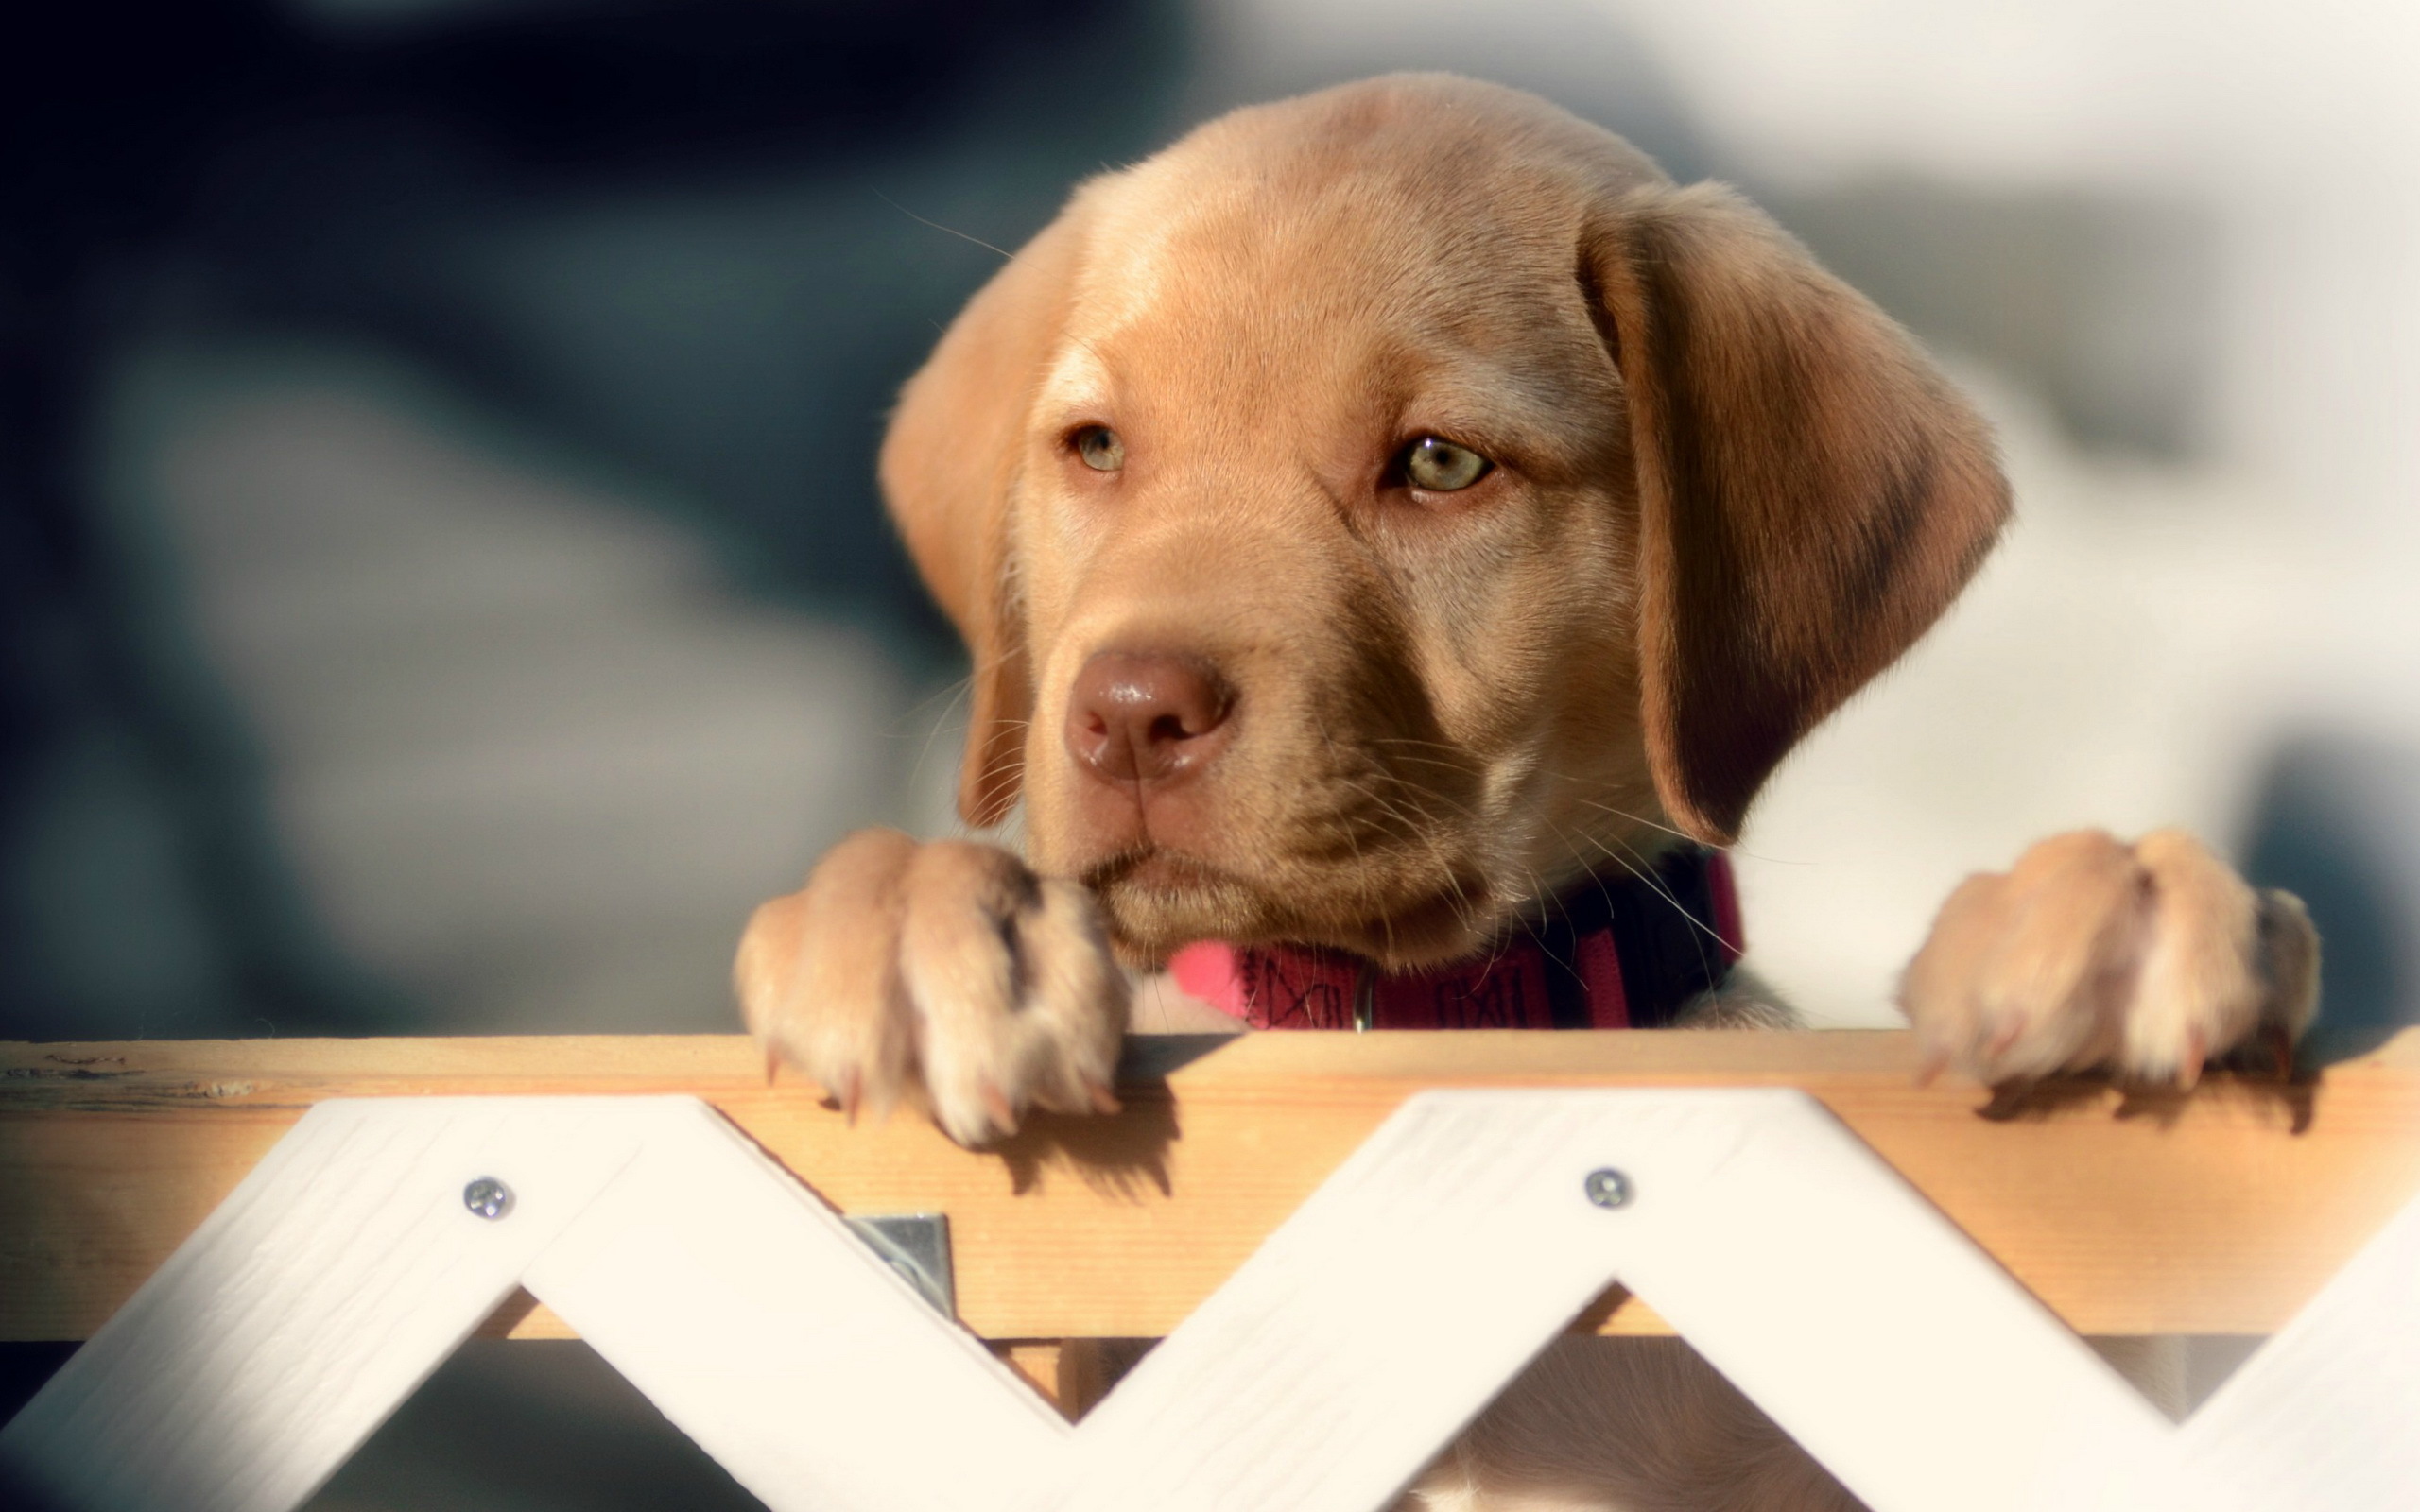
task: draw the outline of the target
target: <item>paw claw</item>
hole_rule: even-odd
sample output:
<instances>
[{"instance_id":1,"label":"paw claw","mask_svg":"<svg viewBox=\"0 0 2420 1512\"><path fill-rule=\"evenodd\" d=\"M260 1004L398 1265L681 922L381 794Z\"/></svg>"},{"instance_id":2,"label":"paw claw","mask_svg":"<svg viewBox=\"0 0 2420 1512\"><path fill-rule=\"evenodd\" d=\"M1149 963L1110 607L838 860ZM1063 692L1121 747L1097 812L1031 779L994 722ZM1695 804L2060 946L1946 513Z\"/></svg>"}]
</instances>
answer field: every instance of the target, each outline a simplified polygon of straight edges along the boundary
<instances>
[{"instance_id":1,"label":"paw claw","mask_svg":"<svg viewBox=\"0 0 2420 1512\"><path fill-rule=\"evenodd\" d=\"M2272 1023L2265 1026L2262 1032L2262 1039L2270 1051L2275 1078L2281 1082L2291 1081L2294 1071L2294 1044L2290 1033L2281 1024Z\"/></svg>"},{"instance_id":2,"label":"paw claw","mask_svg":"<svg viewBox=\"0 0 2420 1512\"><path fill-rule=\"evenodd\" d=\"M995 1083L986 1079L979 1084L978 1096L995 1129L1001 1137L1012 1137L1019 1129L1019 1120L1015 1109Z\"/></svg>"},{"instance_id":3,"label":"paw claw","mask_svg":"<svg viewBox=\"0 0 2420 1512\"><path fill-rule=\"evenodd\" d=\"M1946 1070L1952 1058L1950 1051L1945 1044L1934 1043L1926 1045L1923 1050L1915 1076L1915 1085L1919 1087L1930 1086Z\"/></svg>"},{"instance_id":4,"label":"paw claw","mask_svg":"<svg viewBox=\"0 0 2420 1512\"><path fill-rule=\"evenodd\" d=\"M2184 1050L2177 1072L2177 1085L2187 1091L2198 1084L2207 1056L2208 1039L2206 1030L2197 1025L2187 1030Z\"/></svg>"}]
</instances>

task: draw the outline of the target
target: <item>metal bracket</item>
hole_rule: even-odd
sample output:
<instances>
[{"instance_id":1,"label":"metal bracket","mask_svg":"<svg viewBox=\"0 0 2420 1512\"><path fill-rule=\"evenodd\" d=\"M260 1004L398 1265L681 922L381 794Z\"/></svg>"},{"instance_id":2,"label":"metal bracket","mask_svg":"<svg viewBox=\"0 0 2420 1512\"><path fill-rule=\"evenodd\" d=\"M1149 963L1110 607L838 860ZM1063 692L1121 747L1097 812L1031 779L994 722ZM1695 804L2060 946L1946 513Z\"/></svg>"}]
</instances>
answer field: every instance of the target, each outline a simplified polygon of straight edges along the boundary
<instances>
[{"instance_id":1,"label":"metal bracket","mask_svg":"<svg viewBox=\"0 0 2420 1512\"><path fill-rule=\"evenodd\" d=\"M944 1316L955 1318L954 1271L947 1215L940 1212L846 1216L849 1227Z\"/></svg>"}]
</instances>

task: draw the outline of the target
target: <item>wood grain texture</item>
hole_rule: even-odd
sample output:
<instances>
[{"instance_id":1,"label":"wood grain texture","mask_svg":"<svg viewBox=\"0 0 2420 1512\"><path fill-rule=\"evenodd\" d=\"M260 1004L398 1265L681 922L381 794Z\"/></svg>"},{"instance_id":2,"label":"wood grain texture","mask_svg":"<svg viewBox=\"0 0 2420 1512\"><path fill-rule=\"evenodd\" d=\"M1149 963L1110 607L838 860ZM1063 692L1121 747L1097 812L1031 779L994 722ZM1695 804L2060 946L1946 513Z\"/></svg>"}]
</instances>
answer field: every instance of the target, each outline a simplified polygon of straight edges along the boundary
<instances>
[{"instance_id":1,"label":"wood grain texture","mask_svg":"<svg viewBox=\"0 0 2420 1512\"><path fill-rule=\"evenodd\" d=\"M83 1338L112 1313L311 1105L331 1096L690 1092L706 1099L845 1211L943 1211L951 1216L961 1316L991 1339L1165 1335L1415 1090L1451 1086L1795 1086L1809 1091L2080 1332L2273 1332L2420 1187L2420 1032L2332 1061L2297 1088L2217 1077L2189 1097L2133 1098L2093 1084L2047 1090L2013 1118L1979 1117L1987 1094L1971 1085L1913 1086L1914 1050L1903 1033L1477 1033L1252 1036L1211 1050L1168 1042L1143 1046L1117 1119L1038 1118L999 1149L966 1153L911 1117L853 1128L796 1077L768 1082L761 1054L743 1037L530 1038L0 1045L0 1339ZM1615 1297L1588 1315L1602 1332L1665 1332L1645 1308ZM513 1301L497 1320L514 1336L563 1336L546 1310ZM1149 1066L1202 1051L1162 1078Z\"/></svg>"},{"instance_id":2,"label":"wood grain texture","mask_svg":"<svg viewBox=\"0 0 2420 1512\"><path fill-rule=\"evenodd\" d=\"M1059 1408L1062 1416L1073 1420L1081 1414L1072 1410L1062 1385L1069 1346L1065 1340L993 1340L989 1342L994 1356L1007 1365L1028 1386Z\"/></svg>"}]
</instances>

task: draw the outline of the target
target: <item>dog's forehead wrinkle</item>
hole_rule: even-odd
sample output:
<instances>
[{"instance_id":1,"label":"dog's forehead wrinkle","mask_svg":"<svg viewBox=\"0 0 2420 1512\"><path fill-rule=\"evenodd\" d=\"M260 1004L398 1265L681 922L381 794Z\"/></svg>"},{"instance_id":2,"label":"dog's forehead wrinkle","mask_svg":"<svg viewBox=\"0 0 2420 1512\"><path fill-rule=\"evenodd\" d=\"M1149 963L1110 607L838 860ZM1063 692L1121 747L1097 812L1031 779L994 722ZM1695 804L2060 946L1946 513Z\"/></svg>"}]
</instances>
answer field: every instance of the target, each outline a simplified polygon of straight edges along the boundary
<instances>
[{"instance_id":1,"label":"dog's forehead wrinkle","mask_svg":"<svg viewBox=\"0 0 2420 1512\"><path fill-rule=\"evenodd\" d=\"M1156 402L1190 415L1283 413L1322 431L1372 425L1371 415L1305 415L1305 403L1382 397L1411 415L1386 417L1416 424L1421 408L1456 412L1512 449L1584 451L1611 375L1599 335L1568 276L1575 232L1568 208L1523 216L1497 201L1535 197L1535 185L1492 188L1478 177L1407 166L1400 153L1339 163L1277 142L1254 140L1220 154L1181 148L1104 186L1070 307L1066 342L1046 386L1062 407L1098 403L1118 383L1124 403Z\"/></svg>"},{"instance_id":2,"label":"dog's forehead wrinkle","mask_svg":"<svg viewBox=\"0 0 2420 1512\"><path fill-rule=\"evenodd\" d=\"M1281 285L1292 299L1361 304L1410 300L1442 316L1470 307L1518 284L1550 289L1569 264L1577 197L1569 186L1550 187L1518 163L1496 164L1494 172L1448 173L1398 152L1345 157L1278 138L1217 154L1178 149L1106 186L1071 308L1098 330L1114 331L1157 304L1182 281L1190 295L1207 286L1259 290Z\"/></svg>"}]
</instances>

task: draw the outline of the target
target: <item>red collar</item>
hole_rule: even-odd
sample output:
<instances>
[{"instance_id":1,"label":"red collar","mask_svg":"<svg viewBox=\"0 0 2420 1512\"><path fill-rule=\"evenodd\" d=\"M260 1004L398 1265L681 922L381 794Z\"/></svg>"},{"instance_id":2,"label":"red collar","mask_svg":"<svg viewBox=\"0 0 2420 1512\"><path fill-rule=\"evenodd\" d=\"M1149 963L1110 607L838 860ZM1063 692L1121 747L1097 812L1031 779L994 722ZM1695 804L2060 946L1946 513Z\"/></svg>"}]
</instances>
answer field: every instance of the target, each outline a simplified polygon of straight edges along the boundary
<instances>
[{"instance_id":1,"label":"red collar","mask_svg":"<svg viewBox=\"0 0 2420 1512\"><path fill-rule=\"evenodd\" d=\"M1542 919L1511 930L1480 954L1437 967L1390 974L1357 954L1332 948L1282 944L1239 947L1213 940L1176 952L1168 966L1181 989L1262 1029L1622 1028L1667 1026L1690 999L1720 984L1744 949L1736 884L1724 852L1681 845L1639 874L1588 879L1561 897Z\"/></svg>"}]
</instances>

